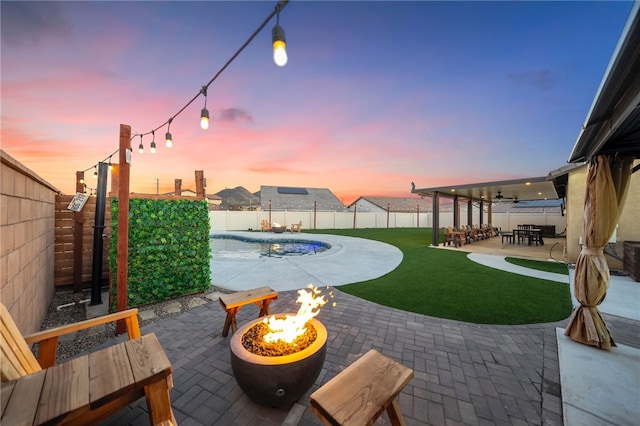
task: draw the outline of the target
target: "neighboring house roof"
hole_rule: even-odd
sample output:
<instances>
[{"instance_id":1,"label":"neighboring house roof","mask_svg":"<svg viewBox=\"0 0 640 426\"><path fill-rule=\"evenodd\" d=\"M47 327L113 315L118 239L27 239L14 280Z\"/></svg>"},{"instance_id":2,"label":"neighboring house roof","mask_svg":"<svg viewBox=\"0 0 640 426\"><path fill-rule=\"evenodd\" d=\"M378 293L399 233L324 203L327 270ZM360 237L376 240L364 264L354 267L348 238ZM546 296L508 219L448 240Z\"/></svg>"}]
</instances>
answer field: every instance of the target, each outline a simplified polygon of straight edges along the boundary
<instances>
[{"instance_id":1,"label":"neighboring house roof","mask_svg":"<svg viewBox=\"0 0 640 426\"><path fill-rule=\"evenodd\" d=\"M261 186L260 192L261 206L263 210L306 210L327 211L343 211L347 210L343 203L327 188L285 187L287 186Z\"/></svg>"},{"instance_id":2,"label":"neighboring house roof","mask_svg":"<svg viewBox=\"0 0 640 426\"><path fill-rule=\"evenodd\" d=\"M380 210L394 212L415 212L419 208L421 212L431 211L432 205L431 200L425 200L418 197L381 197L361 196L348 206L351 211L356 204L359 211L371 211Z\"/></svg>"}]
</instances>

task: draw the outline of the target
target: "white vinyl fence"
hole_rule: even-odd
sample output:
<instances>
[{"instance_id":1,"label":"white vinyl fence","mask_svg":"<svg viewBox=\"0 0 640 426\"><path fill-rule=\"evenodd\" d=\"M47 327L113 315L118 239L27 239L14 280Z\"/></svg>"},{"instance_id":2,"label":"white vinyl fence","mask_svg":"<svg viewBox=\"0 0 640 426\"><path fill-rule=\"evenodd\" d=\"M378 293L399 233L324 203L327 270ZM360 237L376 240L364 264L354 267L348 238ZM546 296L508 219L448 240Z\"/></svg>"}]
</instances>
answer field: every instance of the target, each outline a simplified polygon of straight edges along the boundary
<instances>
[{"instance_id":1,"label":"white vinyl fence","mask_svg":"<svg viewBox=\"0 0 640 426\"><path fill-rule=\"evenodd\" d=\"M432 214L428 212L395 212L385 213L361 212L309 211L247 211L209 211L211 231L246 230L260 230L261 221L265 220L287 226L302 221L302 233L306 229L340 229L383 228L432 228ZM508 212L506 213L492 213L492 226L499 227L507 231L515 228L520 224L554 225L558 234L566 229L566 217L558 213L543 212L537 213L520 213ZM440 212L439 227L453 226L453 212ZM479 213L473 212L473 224L479 225ZM466 225L466 214L461 216L460 223ZM483 217L486 223L488 216L485 212Z\"/></svg>"}]
</instances>

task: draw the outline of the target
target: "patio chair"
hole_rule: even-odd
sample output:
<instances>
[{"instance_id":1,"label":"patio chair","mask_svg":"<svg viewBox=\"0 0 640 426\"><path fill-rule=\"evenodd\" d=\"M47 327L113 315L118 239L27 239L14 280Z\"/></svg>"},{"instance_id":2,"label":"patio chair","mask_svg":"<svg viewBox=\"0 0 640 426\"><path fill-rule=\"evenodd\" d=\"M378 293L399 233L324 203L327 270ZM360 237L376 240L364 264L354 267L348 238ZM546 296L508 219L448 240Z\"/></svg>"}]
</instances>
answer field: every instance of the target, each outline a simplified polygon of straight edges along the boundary
<instances>
[{"instance_id":1,"label":"patio chair","mask_svg":"<svg viewBox=\"0 0 640 426\"><path fill-rule=\"evenodd\" d=\"M132 309L31 334L23 337L4 304L0 304L0 332L2 395L2 424L94 424L104 419L142 397L146 397L150 424L177 424L172 410L169 389L173 387L171 366L155 335L151 333L141 337L137 317L138 309ZM117 320L124 320L127 326L129 340L86 355L75 358L55 366L58 337L67 334ZM37 360L29 346L31 343L39 343Z\"/></svg>"},{"instance_id":2,"label":"patio chair","mask_svg":"<svg viewBox=\"0 0 640 426\"><path fill-rule=\"evenodd\" d=\"M462 242L460 236L460 234L455 232L452 227L448 226L450 227L445 228L444 232L445 242L444 240L444 245L449 245L453 244L456 248L457 247L461 246Z\"/></svg>"},{"instance_id":3,"label":"patio chair","mask_svg":"<svg viewBox=\"0 0 640 426\"><path fill-rule=\"evenodd\" d=\"M302 222L300 220L298 224L291 224L290 231L291 233L295 232L299 233L301 232Z\"/></svg>"},{"instance_id":4,"label":"patio chair","mask_svg":"<svg viewBox=\"0 0 640 426\"><path fill-rule=\"evenodd\" d=\"M272 230L272 226L269 220L262 220L261 223L261 232L271 232Z\"/></svg>"}]
</instances>

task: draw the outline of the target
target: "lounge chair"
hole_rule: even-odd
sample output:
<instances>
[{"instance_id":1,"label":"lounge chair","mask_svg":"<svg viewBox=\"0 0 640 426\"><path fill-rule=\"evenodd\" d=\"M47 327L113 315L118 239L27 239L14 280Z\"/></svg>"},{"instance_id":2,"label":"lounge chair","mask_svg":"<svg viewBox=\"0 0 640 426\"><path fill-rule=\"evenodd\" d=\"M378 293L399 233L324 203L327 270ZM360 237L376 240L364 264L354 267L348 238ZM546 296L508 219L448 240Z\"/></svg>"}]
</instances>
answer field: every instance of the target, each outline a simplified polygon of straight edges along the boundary
<instances>
[{"instance_id":1,"label":"lounge chair","mask_svg":"<svg viewBox=\"0 0 640 426\"><path fill-rule=\"evenodd\" d=\"M137 317L137 309L132 309L31 334L23 337L5 306L0 304L1 362L2 424L40 424L44 423L87 424L97 423L142 397L146 397L150 424L177 425L171 406L169 389L173 387L171 366L155 335L151 333L141 337ZM59 336L118 320L125 320L129 339L96 352L75 358L56 366L56 353ZM39 343L37 360L29 346L31 343Z\"/></svg>"}]
</instances>

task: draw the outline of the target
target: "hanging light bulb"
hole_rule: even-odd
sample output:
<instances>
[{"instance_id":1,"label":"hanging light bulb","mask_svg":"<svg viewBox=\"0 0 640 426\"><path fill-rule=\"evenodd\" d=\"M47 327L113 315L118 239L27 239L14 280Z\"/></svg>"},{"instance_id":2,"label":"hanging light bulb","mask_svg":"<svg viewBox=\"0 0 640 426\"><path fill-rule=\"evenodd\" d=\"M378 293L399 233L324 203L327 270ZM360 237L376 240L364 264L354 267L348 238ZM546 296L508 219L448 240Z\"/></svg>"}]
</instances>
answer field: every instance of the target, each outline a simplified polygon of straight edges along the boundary
<instances>
[{"instance_id":1,"label":"hanging light bulb","mask_svg":"<svg viewBox=\"0 0 640 426\"><path fill-rule=\"evenodd\" d=\"M97 169L94 165L94 172L93 177L97 179L98 176Z\"/></svg>"},{"instance_id":2,"label":"hanging light bulb","mask_svg":"<svg viewBox=\"0 0 640 426\"><path fill-rule=\"evenodd\" d=\"M272 31L273 49L273 57L274 61L277 66L284 67L287 63L288 59L286 49L286 41L284 31L282 27L277 23ZM279 13L278 16L279 19Z\"/></svg>"},{"instance_id":3,"label":"hanging light bulb","mask_svg":"<svg viewBox=\"0 0 640 426\"><path fill-rule=\"evenodd\" d=\"M140 143L138 149L140 154L143 154L144 153L144 149L142 141L142 135L140 135Z\"/></svg>"},{"instance_id":4,"label":"hanging light bulb","mask_svg":"<svg viewBox=\"0 0 640 426\"><path fill-rule=\"evenodd\" d=\"M170 132L170 125L172 121L172 119L171 117L168 121L168 128L165 137L166 143L166 147L168 148L172 148L173 145L172 136Z\"/></svg>"},{"instance_id":5,"label":"hanging light bulb","mask_svg":"<svg viewBox=\"0 0 640 426\"><path fill-rule=\"evenodd\" d=\"M209 113L206 107L201 110L201 127L203 130L207 130L209 127Z\"/></svg>"},{"instance_id":6,"label":"hanging light bulb","mask_svg":"<svg viewBox=\"0 0 640 426\"><path fill-rule=\"evenodd\" d=\"M205 99L204 107L202 108L201 113L201 120L200 125L203 130L207 130L209 127L209 112L206 107L207 97L207 87L203 86L201 89L200 93L204 95Z\"/></svg>"},{"instance_id":7,"label":"hanging light bulb","mask_svg":"<svg viewBox=\"0 0 640 426\"><path fill-rule=\"evenodd\" d=\"M156 152L155 133L155 131L152 131L152 141L150 145L150 152L151 154L155 154Z\"/></svg>"}]
</instances>

